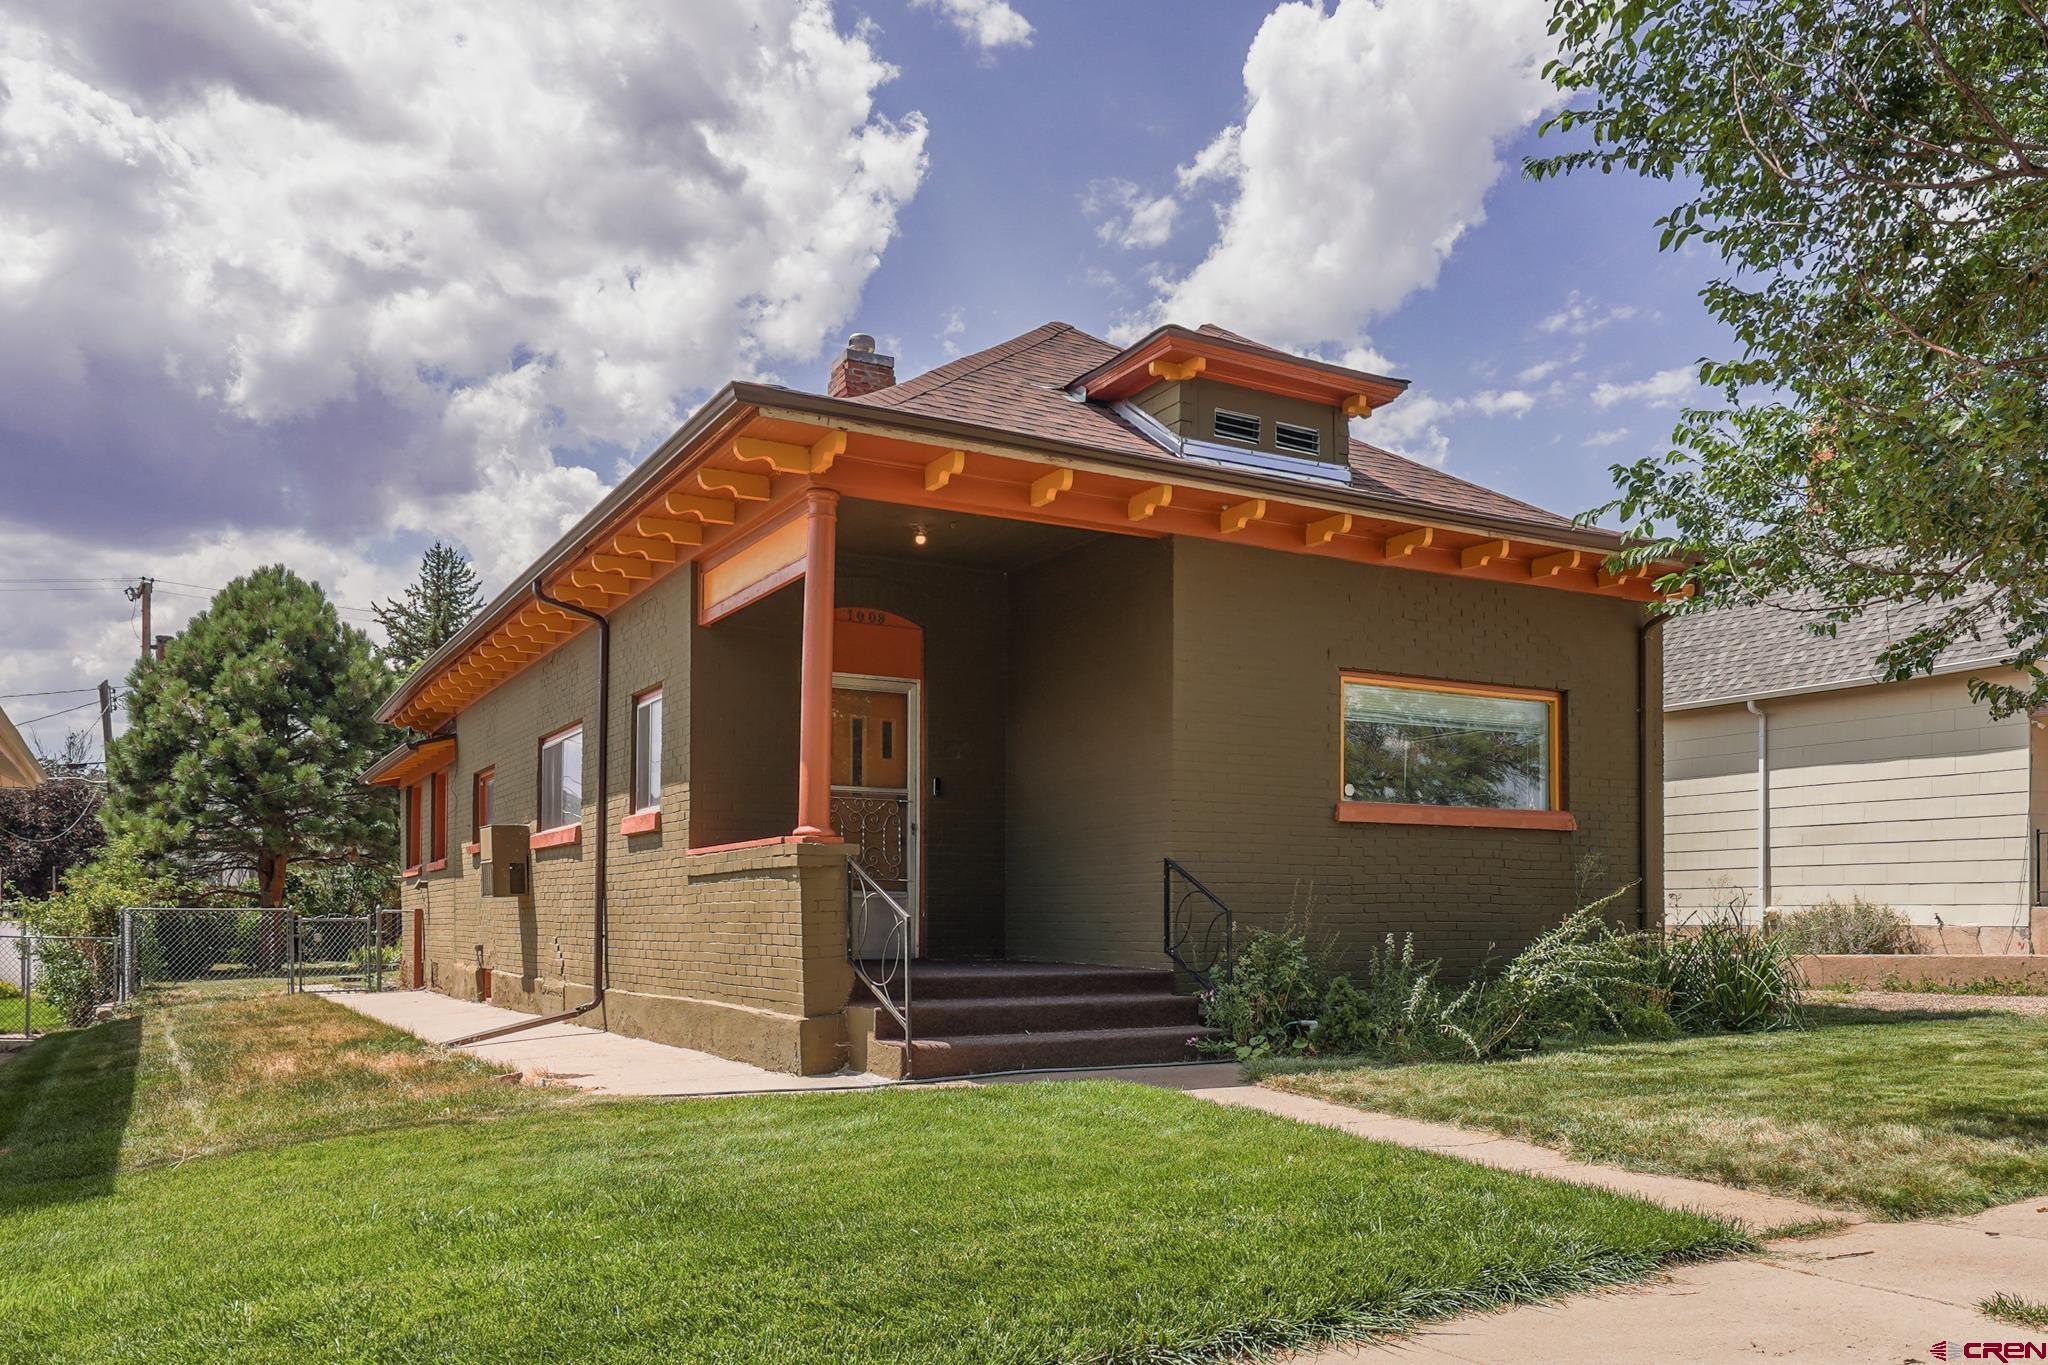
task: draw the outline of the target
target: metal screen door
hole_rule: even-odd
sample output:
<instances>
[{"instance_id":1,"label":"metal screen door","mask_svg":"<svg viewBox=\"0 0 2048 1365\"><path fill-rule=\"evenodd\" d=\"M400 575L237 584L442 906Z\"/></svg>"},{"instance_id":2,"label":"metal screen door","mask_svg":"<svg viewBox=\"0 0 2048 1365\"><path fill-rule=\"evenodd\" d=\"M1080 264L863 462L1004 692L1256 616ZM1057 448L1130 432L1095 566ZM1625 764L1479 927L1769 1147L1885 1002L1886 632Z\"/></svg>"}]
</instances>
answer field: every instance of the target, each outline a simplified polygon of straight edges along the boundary
<instances>
[{"instance_id":1,"label":"metal screen door","mask_svg":"<svg viewBox=\"0 0 2048 1365\"><path fill-rule=\"evenodd\" d=\"M913 681L837 674L834 680L832 711L832 816L834 832L855 848L855 856L883 889L891 892L918 921L918 802L919 685Z\"/></svg>"}]
</instances>

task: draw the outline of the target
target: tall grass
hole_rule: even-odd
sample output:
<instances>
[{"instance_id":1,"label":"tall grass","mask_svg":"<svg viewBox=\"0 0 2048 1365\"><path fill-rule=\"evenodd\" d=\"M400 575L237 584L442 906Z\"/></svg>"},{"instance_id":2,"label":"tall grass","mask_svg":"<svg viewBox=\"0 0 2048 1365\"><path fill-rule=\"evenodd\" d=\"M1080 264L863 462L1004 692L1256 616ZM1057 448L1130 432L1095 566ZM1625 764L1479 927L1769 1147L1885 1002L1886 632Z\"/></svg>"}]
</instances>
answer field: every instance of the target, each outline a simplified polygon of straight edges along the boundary
<instances>
[{"instance_id":1,"label":"tall grass","mask_svg":"<svg viewBox=\"0 0 2048 1365\"><path fill-rule=\"evenodd\" d=\"M1683 936L1615 931L1603 914L1630 886L1582 906L1536 939L1500 969L1453 991L1441 981L1441 963L1418 957L1412 934L1371 946L1353 975L1317 974L1319 959L1301 928L1254 932L1215 992L1205 1000L1205 1020L1221 1034L1214 1047L1245 1059L1278 1054L1373 1055L1404 1060L1495 1057L1591 1037L1652 1038L1716 1031L1765 1031L1800 1023L1802 980L1792 956L1779 939L1730 923L1709 924Z\"/></svg>"}]
</instances>

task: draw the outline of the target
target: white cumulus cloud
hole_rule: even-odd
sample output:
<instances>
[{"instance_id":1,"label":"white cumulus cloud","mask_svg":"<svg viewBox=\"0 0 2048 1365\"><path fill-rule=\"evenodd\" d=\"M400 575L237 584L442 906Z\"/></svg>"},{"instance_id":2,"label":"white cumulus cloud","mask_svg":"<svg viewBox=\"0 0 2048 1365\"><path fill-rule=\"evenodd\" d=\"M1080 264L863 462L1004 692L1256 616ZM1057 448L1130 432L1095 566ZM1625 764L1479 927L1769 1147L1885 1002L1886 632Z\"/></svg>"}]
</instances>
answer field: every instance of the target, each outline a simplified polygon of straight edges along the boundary
<instances>
[{"instance_id":1,"label":"white cumulus cloud","mask_svg":"<svg viewBox=\"0 0 2048 1365\"><path fill-rule=\"evenodd\" d=\"M1005 46L1029 46L1034 29L1028 20L1005 0L912 0L914 7L938 9L962 35L986 56Z\"/></svg>"},{"instance_id":2,"label":"white cumulus cloud","mask_svg":"<svg viewBox=\"0 0 2048 1365\"><path fill-rule=\"evenodd\" d=\"M1595 386L1591 394L1592 400L1597 407L1605 409L1624 402L1640 401L1656 404L1666 404L1692 391L1697 386L1697 370L1689 365L1659 371L1642 379L1625 383L1603 382Z\"/></svg>"},{"instance_id":3,"label":"white cumulus cloud","mask_svg":"<svg viewBox=\"0 0 2048 1365\"><path fill-rule=\"evenodd\" d=\"M1204 259L1183 276L1163 281L1153 306L1126 330L1168 318L1192 324L1209 320L1277 344L1304 347L1351 345L1366 323L1432 283L1461 235L1484 219L1484 198L1503 170L1499 151L1557 99L1540 67L1556 49L1546 33L1546 6L1504 0L1341 0L1332 8L1306 3L1283 3L1264 21L1244 64L1246 112L1176 173L1181 193L1213 182L1223 185L1218 237Z\"/></svg>"},{"instance_id":4,"label":"white cumulus cloud","mask_svg":"<svg viewBox=\"0 0 2048 1365\"><path fill-rule=\"evenodd\" d=\"M1603 329L1611 324L1629 319L1636 315L1637 309L1628 305L1602 306L1573 289L1561 307L1537 322L1537 330L1542 333L1584 336Z\"/></svg>"},{"instance_id":5,"label":"white cumulus cloud","mask_svg":"<svg viewBox=\"0 0 2048 1365\"><path fill-rule=\"evenodd\" d=\"M879 113L876 94L897 73L822 0L651 6L620 0L399 0L379 7L289 0L10 0L0 51L0 433L11 493L0 507L0 541L23 544L10 522L123 546L123 573L156 572L221 545L258 556L319 546L406 569L423 536L459 541L494 588L592 504L623 457L643 453L719 382L808 360L845 324L925 173L924 120ZM49 675L117 669L74 640L41 656Z\"/></svg>"},{"instance_id":6,"label":"white cumulus cloud","mask_svg":"<svg viewBox=\"0 0 2048 1365\"><path fill-rule=\"evenodd\" d=\"M1099 221L1096 234L1103 242L1125 248L1157 248L1171 238L1179 206L1173 195L1146 196L1132 181L1113 178L1091 182L1082 198L1083 212Z\"/></svg>"}]
</instances>

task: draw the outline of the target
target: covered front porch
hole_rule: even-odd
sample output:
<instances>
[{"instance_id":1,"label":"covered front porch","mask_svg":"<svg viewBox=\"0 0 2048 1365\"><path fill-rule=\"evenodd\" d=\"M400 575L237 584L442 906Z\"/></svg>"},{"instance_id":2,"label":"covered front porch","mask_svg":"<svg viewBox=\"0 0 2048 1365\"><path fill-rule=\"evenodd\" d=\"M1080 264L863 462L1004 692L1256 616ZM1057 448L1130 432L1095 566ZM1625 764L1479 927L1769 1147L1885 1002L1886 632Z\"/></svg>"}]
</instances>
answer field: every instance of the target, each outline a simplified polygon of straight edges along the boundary
<instances>
[{"instance_id":1,"label":"covered front porch","mask_svg":"<svg viewBox=\"0 0 2048 1365\"><path fill-rule=\"evenodd\" d=\"M1165 770L1171 690L1172 553L1169 539L907 506L814 490L785 524L706 559L700 570L691 667L689 844L694 855L782 841L842 847L849 855L855 956L881 959L902 948L878 899L904 908L910 956L929 961L1009 960L1165 967L1155 911L1170 806Z\"/></svg>"}]
</instances>

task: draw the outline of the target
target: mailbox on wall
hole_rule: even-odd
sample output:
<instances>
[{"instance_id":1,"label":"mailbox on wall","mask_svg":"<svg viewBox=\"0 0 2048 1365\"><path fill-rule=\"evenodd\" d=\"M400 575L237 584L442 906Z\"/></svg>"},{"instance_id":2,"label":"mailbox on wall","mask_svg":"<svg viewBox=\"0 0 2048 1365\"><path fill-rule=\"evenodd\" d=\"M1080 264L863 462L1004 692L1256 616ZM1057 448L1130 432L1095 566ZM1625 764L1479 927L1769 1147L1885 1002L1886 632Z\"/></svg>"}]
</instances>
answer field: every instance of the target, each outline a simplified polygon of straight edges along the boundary
<instances>
[{"instance_id":1,"label":"mailbox on wall","mask_svg":"<svg viewBox=\"0 0 2048 1365\"><path fill-rule=\"evenodd\" d=\"M483 897L517 897L527 894L529 866L529 828L522 824L492 824L479 830L479 862L480 892Z\"/></svg>"}]
</instances>

